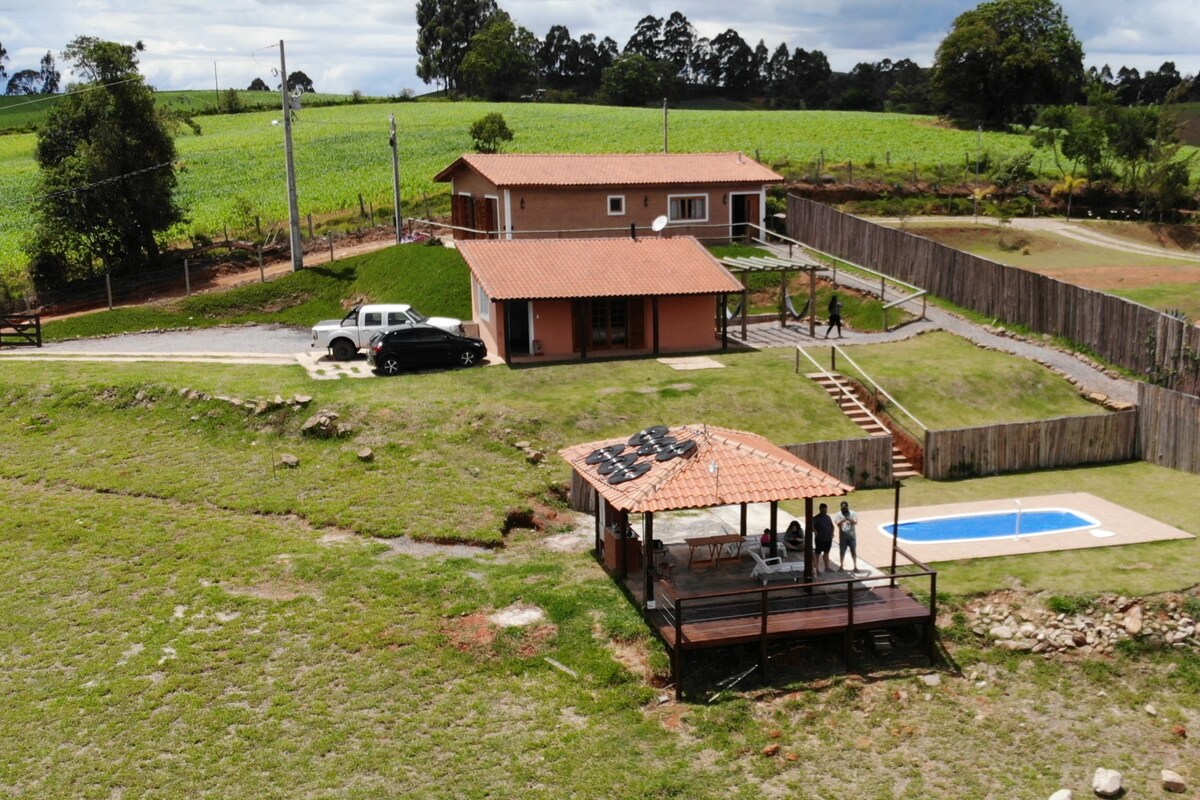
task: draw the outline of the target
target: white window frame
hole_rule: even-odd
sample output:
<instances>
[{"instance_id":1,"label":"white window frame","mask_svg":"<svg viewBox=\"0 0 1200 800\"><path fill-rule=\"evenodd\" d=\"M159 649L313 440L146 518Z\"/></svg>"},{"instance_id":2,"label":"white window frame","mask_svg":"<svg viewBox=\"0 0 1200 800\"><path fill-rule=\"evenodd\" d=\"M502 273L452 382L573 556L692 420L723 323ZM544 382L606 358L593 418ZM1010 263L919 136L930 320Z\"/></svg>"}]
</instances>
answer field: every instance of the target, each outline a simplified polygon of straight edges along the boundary
<instances>
[{"instance_id":1,"label":"white window frame","mask_svg":"<svg viewBox=\"0 0 1200 800\"><path fill-rule=\"evenodd\" d=\"M692 193L688 194L668 195L668 207L667 212L669 223L684 224L703 223L709 221L709 211L710 199L708 195L704 193ZM701 217L675 217L671 215L673 202L677 200L695 200L697 199L703 200L704 204L704 215Z\"/></svg>"},{"instance_id":2,"label":"white window frame","mask_svg":"<svg viewBox=\"0 0 1200 800\"><path fill-rule=\"evenodd\" d=\"M607 207L609 216L624 216L626 212L626 202L625 195L607 195ZM620 200L620 210L614 211L612 207L614 200Z\"/></svg>"},{"instance_id":3,"label":"white window frame","mask_svg":"<svg viewBox=\"0 0 1200 800\"><path fill-rule=\"evenodd\" d=\"M477 294L478 312L481 320L486 321L490 321L491 300L481 283L475 282Z\"/></svg>"}]
</instances>

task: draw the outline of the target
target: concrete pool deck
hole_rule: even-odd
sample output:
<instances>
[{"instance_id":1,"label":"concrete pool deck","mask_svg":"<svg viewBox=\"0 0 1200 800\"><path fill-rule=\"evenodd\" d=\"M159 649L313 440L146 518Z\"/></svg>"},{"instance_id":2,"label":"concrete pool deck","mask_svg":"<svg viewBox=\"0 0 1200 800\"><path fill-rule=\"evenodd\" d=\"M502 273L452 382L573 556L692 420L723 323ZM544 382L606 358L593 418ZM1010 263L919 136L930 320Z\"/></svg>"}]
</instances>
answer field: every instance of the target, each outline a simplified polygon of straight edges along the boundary
<instances>
[{"instance_id":1,"label":"concrete pool deck","mask_svg":"<svg viewBox=\"0 0 1200 800\"><path fill-rule=\"evenodd\" d=\"M1041 509L1069 509L1087 514L1100 522L1099 529L1000 538L954 543L900 543L900 548L924 563L1049 552L1181 539L1196 538L1191 534L1088 493L1063 494L927 506L901 507L900 521L985 512L1011 512L1016 510L1015 499L1020 501L1022 511ZM879 525L892 525L895 511L887 510L859 511L858 550L860 559L876 565L891 564L892 536L880 532Z\"/></svg>"}]
</instances>

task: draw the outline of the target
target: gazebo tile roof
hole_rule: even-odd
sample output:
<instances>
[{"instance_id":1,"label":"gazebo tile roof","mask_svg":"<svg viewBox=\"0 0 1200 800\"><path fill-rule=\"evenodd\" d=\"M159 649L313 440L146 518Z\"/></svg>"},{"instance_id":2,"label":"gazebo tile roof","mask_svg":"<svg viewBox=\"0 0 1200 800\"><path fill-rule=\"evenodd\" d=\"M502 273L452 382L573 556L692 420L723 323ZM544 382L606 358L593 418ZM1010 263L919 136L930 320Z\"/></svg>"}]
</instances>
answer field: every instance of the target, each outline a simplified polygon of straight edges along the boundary
<instances>
[{"instance_id":1,"label":"gazebo tile roof","mask_svg":"<svg viewBox=\"0 0 1200 800\"><path fill-rule=\"evenodd\" d=\"M756 434L705 425L687 425L669 429L668 434L679 441L695 441L697 446L691 453L663 462L655 462L645 475L630 481L613 485L585 460L596 449L627 443L622 439L576 445L559 452L579 474L617 509L638 513L843 495L853 491L853 487L836 479Z\"/></svg>"}]
</instances>

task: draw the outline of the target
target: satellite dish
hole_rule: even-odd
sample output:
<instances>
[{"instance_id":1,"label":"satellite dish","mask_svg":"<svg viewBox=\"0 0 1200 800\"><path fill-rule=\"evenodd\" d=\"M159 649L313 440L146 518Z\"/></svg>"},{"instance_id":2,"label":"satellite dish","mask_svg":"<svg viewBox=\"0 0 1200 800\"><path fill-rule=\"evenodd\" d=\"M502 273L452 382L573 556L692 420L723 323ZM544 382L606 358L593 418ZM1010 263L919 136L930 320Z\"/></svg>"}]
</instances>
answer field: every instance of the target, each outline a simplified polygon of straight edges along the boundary
<instances>
[{"instance_id":1,"label":"satellite dish","mask_svg":"<svg viewBox=\"0 0 1200 800\"><path fill-rule=\"evenodd\" d=\"M665 229L668 223L668 217L665 215L660 215L653 220L651 227L654 232L660 232Z\"/></svg>"}]
</instances>

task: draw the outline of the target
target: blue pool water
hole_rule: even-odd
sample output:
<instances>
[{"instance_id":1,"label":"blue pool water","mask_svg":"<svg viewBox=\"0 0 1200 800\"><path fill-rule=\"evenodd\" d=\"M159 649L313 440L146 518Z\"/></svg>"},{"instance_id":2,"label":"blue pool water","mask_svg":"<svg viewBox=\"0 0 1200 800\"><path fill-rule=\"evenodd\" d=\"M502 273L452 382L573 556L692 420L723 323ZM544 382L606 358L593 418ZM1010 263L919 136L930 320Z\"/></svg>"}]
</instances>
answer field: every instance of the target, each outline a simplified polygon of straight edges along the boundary
<instances>
[{"instance_id":1,"label":"blue pool water","mask_svg":"<svg viewBox=\"0 0 1200 800\"><path fill-rule=\"evenodd\" d=\"M1043 535L1098 527L1101 523L1085 514L1067 509L1034 509L1019 512L1019 530L1017 510L936 517L906 521L899 523L899 541L911 543L941 543L973 541L1020 536ZM880 525L880 531L891 538L893 532L893 524Z\"/></svg>"}]
</instances>

